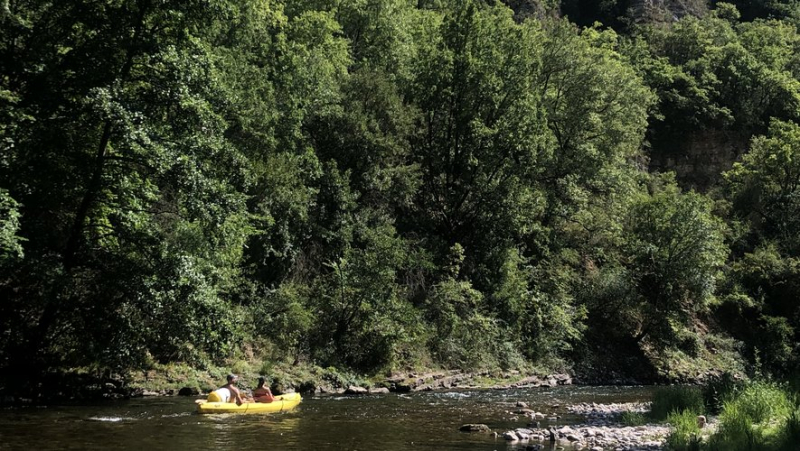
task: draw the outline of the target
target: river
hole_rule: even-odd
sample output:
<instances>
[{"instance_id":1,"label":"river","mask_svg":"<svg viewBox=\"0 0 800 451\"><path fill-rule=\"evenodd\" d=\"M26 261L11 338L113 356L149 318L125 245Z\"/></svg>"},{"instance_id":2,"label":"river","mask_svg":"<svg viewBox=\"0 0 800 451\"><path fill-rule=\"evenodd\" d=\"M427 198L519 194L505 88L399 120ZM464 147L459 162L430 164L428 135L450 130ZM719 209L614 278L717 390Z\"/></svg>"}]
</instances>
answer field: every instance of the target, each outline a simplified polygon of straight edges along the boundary
<instances>
[{"instance_id":1,"label":"river","mask_svg":"<svg viewBox=\"0 0 800 451\"><path fill-rule=\"evenodd\" d=\"M144 398L91 405L0 409L0 449L23 450L186 450L326 450L345 451L457 450L508 451L525 449L523 444L507 444L503 439L481 434L459 432L459 427L466 423L483 423L498 432L527 425L526 418L510 414L518 401L526 402L532 409L546 413L556 412L560 417L553 425L570 425L579 423L583 419L566 413L567 405L583 402L611 403L648 401L652 393L651 387L604 387L564 386L563 387L501 390L474 390L376 395L358 397L330 395L305 397L302 403L292 411L274 414L242 414L200 415L195 413L194 399L179 397Z\"/></svg>"}]
</instances>

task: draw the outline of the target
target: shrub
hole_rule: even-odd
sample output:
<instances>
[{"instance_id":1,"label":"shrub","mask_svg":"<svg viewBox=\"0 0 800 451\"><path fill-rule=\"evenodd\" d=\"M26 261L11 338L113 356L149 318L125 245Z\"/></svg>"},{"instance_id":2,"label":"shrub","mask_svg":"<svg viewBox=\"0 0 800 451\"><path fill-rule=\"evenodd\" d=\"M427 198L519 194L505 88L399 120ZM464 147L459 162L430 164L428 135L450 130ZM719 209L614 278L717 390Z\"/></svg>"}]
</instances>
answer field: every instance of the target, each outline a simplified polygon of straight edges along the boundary
<instances>
[{"instance_id":1,"label":"shrub","mask_svg":"<svg viewBox=\"0 0 800 451\"><path fill-rule=\"evenodd\" d=\"M740 380L735 379L731 373L724 373L723 374L712 378L706 383L702 389L702 394L707 412L711 414L719 414L725 401L731 400L734 396L744 388L744 382Z\"/></svg>"},{"instance_id":2,"label":"shrub","mask_svg":"<svg viewBox=\"0 0 800 451\"><path fill-rule=\"evenodd\" d=\"M708 447L710 451L755 451L764 447L764 440L762 428L755 427L748 417L741 405L735 401L731 401L724 404L719 426L717 431L709 440Z\"/></svg>"},{"instance_id":3,"label":"shrub","mask_svg":"<svg viewBox=\"0 0 800 451\"><path fill-rule=\"evenodd\" d=\"M699 451L701 446L700 429L697 423L697 414L690 410L682 410L684 411L671 413L667 418L667 422L673 426L674 430L667 438L667 444L670 450L679 451Z\"/></svg>"},{"instance_id":4,"label":"shrub","mask_svg":"<svg viewBox=\"0 0 800 451\"><path fill-rule=\"evenodd\" d=\"M747 386L737 395L723 404L718 431L709 439L709 449L713 451L745 451L767 449L775 449L774 443L775 433L774 426L776 422L785 424L784 433L792 434L793 430L785 430L796 427L797 423L793 423L790 416L792 406L785 390L771 383L757 382Z\"/></svg>"},{"instance_id":5,"label":"shrub","mask_svg":"<svg viewBox=\"0 0 800 451\"><path fill-rule=\"evenodd\" d=\"M779 444L778 449L782 451L791 451L796 450L800 441L800 408L794 409L786 420L779 432Z\"/></svg>"},{"instance_id":6,"label":"shrub","mask_svg":"<svg viewBox=\"0 0 800 451\"><path fill-rule=\"evenodd\" d=\"M651 415L654 420L664 420L672 413L681 413L685 411L691 412L695 416L704 413L704 407L703 397L698 388L677 386L675 387L668 387L657 390L654 395L651 408Z\"/></svg>"},{"instance_id":7,"label":"shrub","mask_svg":"<svg viewBox=\"0 0 800 451\"><path fill-rule=\"evenodd\" d=\"M750 385L743 390L740 395L736 397L732 403L753 424L764 423L772 419L778 418L787 417L791 411L791 403L785 391L776 385L769 383L757 382Z\"/></svg>"}]
</instances>

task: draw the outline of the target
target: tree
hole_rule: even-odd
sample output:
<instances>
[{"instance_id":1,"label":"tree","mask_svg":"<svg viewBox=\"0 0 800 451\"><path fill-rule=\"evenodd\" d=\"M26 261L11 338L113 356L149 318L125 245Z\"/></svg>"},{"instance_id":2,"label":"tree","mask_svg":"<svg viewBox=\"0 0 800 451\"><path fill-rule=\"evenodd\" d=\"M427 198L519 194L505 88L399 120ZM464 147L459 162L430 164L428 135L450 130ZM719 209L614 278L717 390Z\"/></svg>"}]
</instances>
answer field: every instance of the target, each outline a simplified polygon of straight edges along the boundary
<instances>
[{"instance_id":1,"label":"tree","mask_svg":"<svg viewBox=\"0 0 800 451\"><path fill-rule=\"evenodd\" d=\"M626 269L632 283L629 308L633 308L639 318L635 335L638 340L651 339L654 343L673 344L675 326L688 326L690 320L705 309L719 277L719 271L725 260L727 251L723 241L723 223L711 213L712 204L709 200L694 192L681 193L671 180L662 185L655 185L653 194L641 198L633 207L625 221L626 239Z\"/></svg>"}]
</instances>

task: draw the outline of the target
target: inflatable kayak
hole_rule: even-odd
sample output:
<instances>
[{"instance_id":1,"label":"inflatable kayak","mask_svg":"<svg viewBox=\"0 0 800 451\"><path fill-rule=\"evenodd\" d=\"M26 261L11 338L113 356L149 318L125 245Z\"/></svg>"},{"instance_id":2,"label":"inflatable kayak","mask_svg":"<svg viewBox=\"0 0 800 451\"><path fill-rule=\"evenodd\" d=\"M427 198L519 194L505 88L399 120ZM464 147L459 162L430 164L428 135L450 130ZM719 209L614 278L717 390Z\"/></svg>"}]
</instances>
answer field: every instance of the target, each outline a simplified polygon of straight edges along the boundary
<instances>
[{"instance_id":1,"label":"inflatable kayak","mask_svg":"<svg viewBox=\"0 0 800 451\"><path fill-rule=\"evenodd\" d=\"M276 396L274 401L269 403L261 403L257 402L245 403L238 405L236 403L224 402L211 402L204 400L197 401L198 405L198 412L203 414L212 413L262 413L286 411L295 407L300 403L302 399L300 393L289 393L282 395Z\"/></svg>"}]
</instances>

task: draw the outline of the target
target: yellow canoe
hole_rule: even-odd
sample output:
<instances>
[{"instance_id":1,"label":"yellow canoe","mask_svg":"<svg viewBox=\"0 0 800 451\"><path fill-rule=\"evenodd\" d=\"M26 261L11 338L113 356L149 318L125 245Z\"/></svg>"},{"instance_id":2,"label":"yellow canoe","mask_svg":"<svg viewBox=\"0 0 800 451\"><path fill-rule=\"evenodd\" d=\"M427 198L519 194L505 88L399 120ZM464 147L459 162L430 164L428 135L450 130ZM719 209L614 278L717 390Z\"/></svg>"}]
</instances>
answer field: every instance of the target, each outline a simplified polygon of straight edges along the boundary
<instances>
[{"instance_id":1,"label":"yellow canoe","mask_svg":"<svg viewBox=\"0 0 800 451\"><path fill-rule=\"evenodd\" d=\"M295 407L300 403L302 399L299 393L289 393L282 395L276 396L274 401L270 403L263 403L253 402L240 405L233 403L198 401L198 412L203 414L214 413L258 413L279 412L289 410Z\"/></svg>"}]
</instances>

